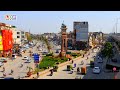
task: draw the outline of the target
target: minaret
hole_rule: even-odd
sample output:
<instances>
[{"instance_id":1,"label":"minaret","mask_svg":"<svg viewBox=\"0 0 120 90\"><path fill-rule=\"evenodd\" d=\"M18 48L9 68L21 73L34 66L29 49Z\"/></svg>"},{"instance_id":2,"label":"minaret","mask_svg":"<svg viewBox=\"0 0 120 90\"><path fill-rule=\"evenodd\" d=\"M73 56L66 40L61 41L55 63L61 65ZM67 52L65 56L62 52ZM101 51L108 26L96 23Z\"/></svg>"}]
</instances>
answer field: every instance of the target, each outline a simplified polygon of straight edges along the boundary
<instances>
[{"instance_id":1,"label":"minaret","mask_svg":"<svg viewBox=\"0 0 120 90\"><path fill-rule=\"evenodd\" d=\"M67 36L66 29L67 31L66 25L62 24L61 29L60 27L61 31L61 35L62 33L61 38L62 36L61 41L62 39L61 43L62 41L61 46L61 55L63 58L66 54L67 50Z\"/></svg>"}]
</instances>

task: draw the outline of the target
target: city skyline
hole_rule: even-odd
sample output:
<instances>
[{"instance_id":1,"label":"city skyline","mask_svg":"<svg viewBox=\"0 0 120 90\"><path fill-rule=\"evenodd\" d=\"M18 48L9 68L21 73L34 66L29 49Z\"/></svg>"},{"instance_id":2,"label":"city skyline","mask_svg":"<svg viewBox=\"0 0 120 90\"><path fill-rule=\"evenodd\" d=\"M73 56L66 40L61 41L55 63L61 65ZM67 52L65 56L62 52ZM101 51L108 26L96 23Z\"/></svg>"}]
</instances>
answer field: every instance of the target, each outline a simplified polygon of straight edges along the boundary
<instances>
[{"instance_id":1,"label":"city skyline","mask_svg":"<svg viewBox=\"0 0 120 90\"><path fill-rule=\"evenodd\" d=\"M116 30L116 26L117 18L118 18L120 17L120 12L118 11L1 11L0 14L0 22L1 22L12 25L16 26L19 29L29 32L30 29L31 33L48 33L52 32L57 33L61 31L60 29L61 25L63 22L64 20L64 24L68 27L67 32L72 31L73 31L73 23L74 21L78 21L82 22L83 21L87 21L89 25L89 32L97 32L102 31L104 33L110 33L115 31ZM15 20L6 20L5 17L7 15L16 15L17 19ZM117 30L118 34L120 32L120 28L119 19L118 19Z\"/></svg>"}]
</instances>

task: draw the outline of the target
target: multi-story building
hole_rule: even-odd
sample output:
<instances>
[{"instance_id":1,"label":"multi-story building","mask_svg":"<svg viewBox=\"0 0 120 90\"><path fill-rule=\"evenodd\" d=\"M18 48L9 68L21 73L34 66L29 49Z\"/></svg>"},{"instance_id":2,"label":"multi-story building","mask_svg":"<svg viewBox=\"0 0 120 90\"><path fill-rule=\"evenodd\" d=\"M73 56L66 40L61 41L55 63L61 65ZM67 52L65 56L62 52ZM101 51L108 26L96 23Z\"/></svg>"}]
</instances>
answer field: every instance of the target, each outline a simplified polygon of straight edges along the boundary
<instances>
[{"instance_id":1,"label":"multi-story building","mask_svg":"<svg viewBox=\"0 0 120 90\"><path fill-rule=\"evenodd\" d=\"M102 44L103 42L103 33L101 32L90 32L89 35L89 46L91 46L93 48L97 46L98 45Z\"/></svg>"},{"instance_id":2,"label":"multi-story building","mask_svg":"<svg viewBox=\"0 0 120 90\"><path fill-rule=\"evenodd\" d=\"M14 26L11 26L11 28L13 35L13 42L14 44L18 44L21 45L21 31L20 30L16 30L18 29Z\"/></svg>"},{"instance_id":3,"label":"multi-story building","mask_svg":"<svg viewBox=\"0 0 120 90\"><path fill-rule=\"evenodd\" d=\"M0 49L1 53L0 51L0 56L4 55L3 56L9 55L8 56L11 54L12 54L13 42L13 37L12 39L13 32L12 34L11 27L10 26L5 24L6 23L0 23Z\"/></svg>"},{"instance_id":4,"label":"multi-story building","mask_svg":"<svg viewBox=\"0 0 120 90\"><path fill-rule=\"evenodd\" d=\"M23 45L27 39L26 35L25 37L25 32L23 31L21 31L21 44Z\"/></svg>"},{"instance_id":5,"label":"multi-story building","mask_svg":"<svg viewBox=\"0 0 120 90\"><path fill-rule=\"evenodd\" d=\"M73 32L74 34L73 39L73 43L74 49L80 49L78 50L83 49L84 49L88 47L88 22L74 22L73 25L73 30L74 28Z\"/></svg>"}]
</instances>

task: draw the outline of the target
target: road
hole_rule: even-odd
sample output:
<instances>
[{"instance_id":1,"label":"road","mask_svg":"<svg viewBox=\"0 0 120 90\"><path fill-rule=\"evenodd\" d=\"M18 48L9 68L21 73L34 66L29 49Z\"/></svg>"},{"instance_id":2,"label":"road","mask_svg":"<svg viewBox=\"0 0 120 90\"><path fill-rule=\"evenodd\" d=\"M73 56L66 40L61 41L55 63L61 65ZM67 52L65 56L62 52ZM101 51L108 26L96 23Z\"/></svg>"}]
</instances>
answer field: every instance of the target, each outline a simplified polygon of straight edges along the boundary
<instances>
[{"instance_id":1,"label":"road","mask_svg":"<svg viewBox=\"0 0 120 90\"><path fill-rule=\"evenodd\" d=\"M5 72L7 76L5 77L15 77L13 78L17 79L19 75L22 79L23 78L25 77L27 72L28 72L28 68L26 67L30 67L34 69L35 67L34 61L33 58L31 58L32 62L30 63L25 63L25 60L22 60L24 56L29 56L29 50L33 51L34 53L38 53L37 49L36 51L36 46L34 47L32 48L34 49L30 48L25 52L27 53L22 54L22 57L18 57L14 60L13 61L9 59L7 62L7 63L4 64L4 66L0 67L0 72L1 70L0 75L0 79L3 79L3 74L2 70L3 72L3 67L5 67ZM9 75L11 71L11 69L15 72L11 75ZM20 66L23 62L23 66L21 69Z\"/></svg>"},{"instance_id":2,"label":"road","mask_svg":"<svg viewBox=\"0 0 120 90\"><path fill-rule=\"evenodd\" d=\"M76 76L80 76L82 78L85 76L83 75L77 75L76 71L78 71L76 69L78 68L74 68L73 72L74 70L74 73L73 74L69 74L69 71L66 71L67 65L60 67L59 68L57 72L54 72L53 76L49 76L50 73L47 73L39 77L38 79L75 79ZM92 53L90 50L91 55L90 53L89 58L87 61L86 58L88 56L86 56L83 58L79 57L79 59L73 62L77 64L77 67L88 66L86 67L90 66L86 64L90 63L90 60L94 58L92 57L97 54L96 53ZM84 65L81 65L81 61L83 60L84 61ZM72 65L73 65L73 64L72 63Z\"/></svg>"},{"instance_id":3,"label":"road","mask_svg":"<svg viewBox=\"0 0 120 90\"><path fill-rule=\"evenodd\" d=\"M96 49L97 52L95 53L91 51L90 50L90 55L87 57L89 57L88 61L86 58L87 56L86 56L83 58L80 57L77 61L73 62L77 64L77 67L87 66L85 67L87 67L87 71L86 75L83 75L79 74L79 76L76 72L77 72L77 68L73 68L75 69L73 70L74 72L73 74L69 74L69 71L66 71L67 65L60 67L59 68L57 72L54 72L53 76L49 76L50 72L43 75L38 78L39 79L75 79L77 77L81 77L83 79L113 79L114 77L114 73L112 72L107 72L107 69L105 68L106 62L107 61L104 57L103 63L99 63L96 61L98 61L97 57L99 54L99 50ZM92 61L94 59L93 56L96 56L95 60L94 63L95 61L95 66L99 66L101 69L101 70L100 74L94 74L92 71L93 67L92 69L89 64L91 59ZM84 65L81 65L81 61L83 60L84 61Z\"/></svg>"}]
</instances>

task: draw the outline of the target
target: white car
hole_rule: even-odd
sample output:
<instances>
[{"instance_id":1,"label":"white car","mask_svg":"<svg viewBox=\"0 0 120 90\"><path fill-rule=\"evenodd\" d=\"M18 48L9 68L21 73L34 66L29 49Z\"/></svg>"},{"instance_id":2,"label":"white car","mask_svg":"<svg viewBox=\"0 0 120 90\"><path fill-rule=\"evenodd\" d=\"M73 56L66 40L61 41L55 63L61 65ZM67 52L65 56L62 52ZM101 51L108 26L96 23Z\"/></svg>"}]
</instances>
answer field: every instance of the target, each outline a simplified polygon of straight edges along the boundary
<instances>
[{"instance_id":1,"label":"white car","mask_svg":"<svg viewBox=\"0 0 120 90\"><path fill-rule=\"evenodd\" d=\"M28 60L29 59L28 56L26 56L22 59L24 60Z\"/></svg>"},{"instance_id":2,"label":"white car","mask_svg":"<svg viewBox=\"0 0 120 90\"><path fill-rule=\"evenodd\" d=\"M98 74L99 74L101 70L100 69L99 67L94 67L93 69L93 73Z\"/></svg>"},{"instance_id":3,"label":"white car","mask_svg":"<svg viewBox=\"0 0 120 90\"><path fill-rule=\"evenodd\" d=\"M30 63L31 61L29 58L28 61L27 59L25 63Z\"/></svg>"}]
</instances>

